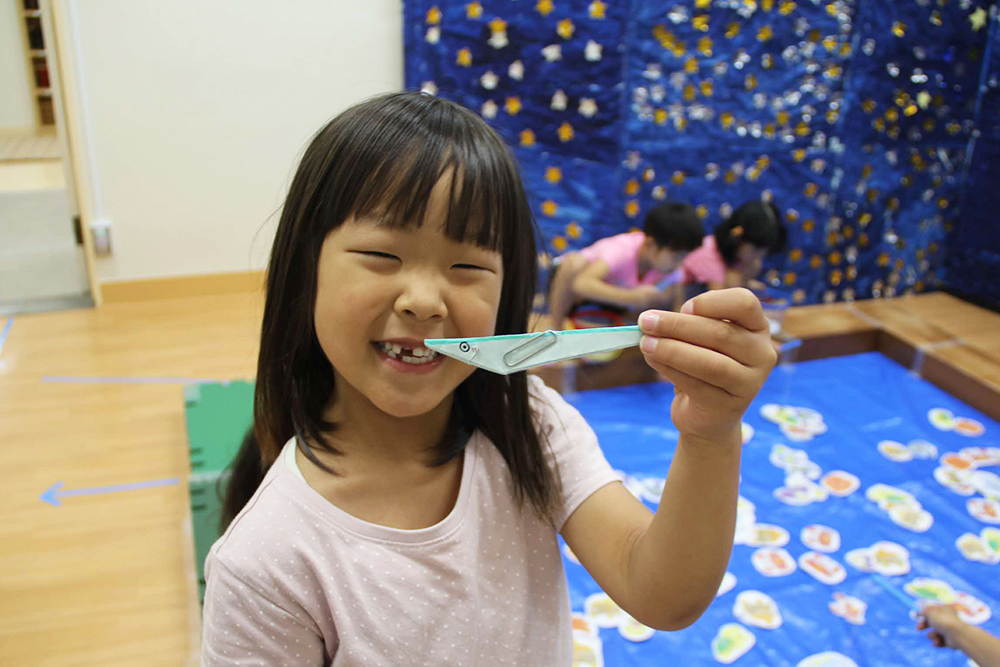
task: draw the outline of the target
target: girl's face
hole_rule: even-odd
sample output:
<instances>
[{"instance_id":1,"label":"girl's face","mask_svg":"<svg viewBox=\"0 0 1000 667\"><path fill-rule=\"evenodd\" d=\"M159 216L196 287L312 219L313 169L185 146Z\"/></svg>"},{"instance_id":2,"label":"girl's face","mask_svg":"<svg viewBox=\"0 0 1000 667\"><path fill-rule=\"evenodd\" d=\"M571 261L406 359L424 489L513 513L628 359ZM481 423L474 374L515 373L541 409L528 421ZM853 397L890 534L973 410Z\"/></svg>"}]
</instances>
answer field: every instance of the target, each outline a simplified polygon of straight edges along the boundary
<instances>
[{"instance_id":1,"label":"girl's face","mask_svg":"<svg viewBox=\"0 0 1000 667\"><path fill-rule=\"evenodd\" d=\"M447 179L442 179L432 193L423 225L393 229L373 219L348 219L325 238L319 260L314 322L319 342L334 371L338 399L363 397L385 414L401 418L422 415L439 406L474 371L473 367L426 350L422 344L425 338L476 337L494 335L503 278L501 253L450 240L442 233L447 207Z\"/></svg>"},{"instance_id":2,"label":"girl's face","mask_svg":"<svg viewBox=\"0 0 1000 667\"><path fill-rule=\"evenodd\" d=\"M756 246L750 243L743 243L738 247L737 254L737 259L744 274L755 276L761 271L763 261L767 254L767 248Z\"/></svg>"}]
</instances>

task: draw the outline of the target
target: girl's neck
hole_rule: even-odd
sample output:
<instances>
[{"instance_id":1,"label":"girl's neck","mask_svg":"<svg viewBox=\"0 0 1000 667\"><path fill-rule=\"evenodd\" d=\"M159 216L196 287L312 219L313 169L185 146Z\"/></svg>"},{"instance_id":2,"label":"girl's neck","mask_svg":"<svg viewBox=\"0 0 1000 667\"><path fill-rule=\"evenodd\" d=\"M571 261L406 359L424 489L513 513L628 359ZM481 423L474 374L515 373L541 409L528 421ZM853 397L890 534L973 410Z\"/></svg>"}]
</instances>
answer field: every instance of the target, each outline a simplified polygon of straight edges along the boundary
<instances>
[{"instance_id":1,"label":"girl's neck","mask_svg":"<svg viewBox=\"0 0 1000 667\"><path fill-rule=\"evenodd\" d=\"M428 464L437 457L437 448L445 434L451 413L453 394L449 396L430 412L410 417L396 417L381 410L368 399L341 381L334 397L323 418L338 425L332 436L332 444L342 454L334 459L335 465L342 466L345 460L350 461L351 467L360 466L366 467L369 463L383 466L387 464L418 462Z\"/></svg>"}]
</instances>

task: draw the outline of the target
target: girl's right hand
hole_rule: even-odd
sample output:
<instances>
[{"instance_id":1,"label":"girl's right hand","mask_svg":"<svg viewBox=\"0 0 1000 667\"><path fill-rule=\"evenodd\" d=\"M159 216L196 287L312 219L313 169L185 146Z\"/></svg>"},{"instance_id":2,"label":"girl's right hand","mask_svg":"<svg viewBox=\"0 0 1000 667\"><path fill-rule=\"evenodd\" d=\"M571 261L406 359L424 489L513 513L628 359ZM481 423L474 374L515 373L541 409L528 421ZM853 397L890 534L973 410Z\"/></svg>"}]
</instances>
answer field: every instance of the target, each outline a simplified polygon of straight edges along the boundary
<instances>
[{"instance_id":1,"label":"girl's right hand","mask_svg":"<svg viewBox=\"0 0 1000 667\"><path fill-rule=\"evenodd\" d=\"M917 625L917 630L931 629L927 637L938 647L944 647L959 648L960 644L959 636L967 626L958 616L955 607L951 605L928 605L923 610Z\"/></svg>"}]
</instances>

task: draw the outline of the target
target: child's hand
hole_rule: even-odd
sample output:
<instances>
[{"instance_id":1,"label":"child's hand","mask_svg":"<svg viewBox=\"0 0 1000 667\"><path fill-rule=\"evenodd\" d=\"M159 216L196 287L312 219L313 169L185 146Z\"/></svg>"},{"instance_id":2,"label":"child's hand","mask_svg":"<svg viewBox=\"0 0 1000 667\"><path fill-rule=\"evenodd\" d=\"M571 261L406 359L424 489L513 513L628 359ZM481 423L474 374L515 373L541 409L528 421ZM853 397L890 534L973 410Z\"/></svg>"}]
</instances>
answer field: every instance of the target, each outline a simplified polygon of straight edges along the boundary
<instances>
[{"instance_id":1,"label":"child's hand","mask_svg":"<svg viewBox=\"0 0 1000 667\"><path fill-rule=\"evenodd\" d=\"M633 307L637 309L644 309L653 307L663 301L664 297L663 293L653 285L641 285L632 289L630 295Z\"/></svg>"},{"instance_id":2,"label":"child's hand","mask_svg":"<svg viewBox=\"0 0 1000 667\"><path fill-rule=\"evenodd\" d=\"M770 339L768 322L756 297L747 289L735 288L707 292L685 303L680 313L649 311L640 316L640 327L645 335L641 347L648 364L675 385L675 394L671 415L674 424L684 436L710 442L724 440L739 432L742 415L763 384L776 362L777 356Z\"/></svg>"},{"instance_id":3,"label":"child's hand","mask_svg":"<svg viewBox=\"0 0 1000 667\"><path fill-rule=\"evenodd\" d=\"M956 635L964 629L966 624L959 618L955 609L952 605L929 605L923 609L922 615L917 624L917 630L931 629L927 637L938 647L958 647Z\"/></svg>"}]
</instances>

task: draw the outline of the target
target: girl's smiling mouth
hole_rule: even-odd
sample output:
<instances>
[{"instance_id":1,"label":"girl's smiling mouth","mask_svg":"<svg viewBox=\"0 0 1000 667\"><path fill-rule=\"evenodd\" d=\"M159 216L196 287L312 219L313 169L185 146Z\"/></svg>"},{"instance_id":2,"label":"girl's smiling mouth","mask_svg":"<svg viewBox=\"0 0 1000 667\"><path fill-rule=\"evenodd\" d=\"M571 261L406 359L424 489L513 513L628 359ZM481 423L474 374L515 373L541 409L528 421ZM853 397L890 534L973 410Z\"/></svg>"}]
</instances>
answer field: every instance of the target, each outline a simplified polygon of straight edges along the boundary
<instances>
[{"instance_id":1,"label":"girl's smiling mouth","mask_svg":"<svg viewBox=\"0 0 1000 667\"><path fill-rule=\"evenodd\" d=\"M414 339L394 339L382 341L373 341L372 344L383 361L395 370L414 373L428 373L442 364L443 357L436 352L423 346L422 342Z\"/></svg>"}]
</instances>

